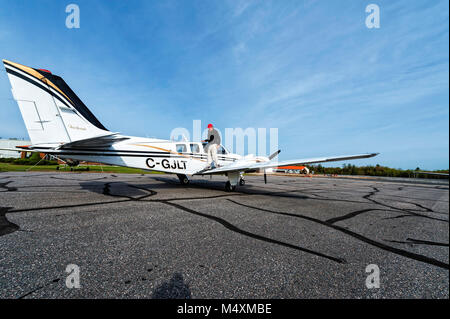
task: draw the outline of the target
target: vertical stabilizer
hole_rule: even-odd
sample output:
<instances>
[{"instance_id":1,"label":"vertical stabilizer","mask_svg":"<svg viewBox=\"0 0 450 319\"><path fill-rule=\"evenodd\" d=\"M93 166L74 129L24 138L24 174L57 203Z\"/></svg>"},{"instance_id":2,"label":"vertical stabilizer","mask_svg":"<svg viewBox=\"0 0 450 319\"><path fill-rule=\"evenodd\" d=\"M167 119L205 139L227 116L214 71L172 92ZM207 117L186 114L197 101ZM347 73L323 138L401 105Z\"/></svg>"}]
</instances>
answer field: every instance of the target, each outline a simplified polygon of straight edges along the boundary
<instances>
[{"instance_id":1,"label":"vertical stabilizer","mask_svg":"<svg viewBox=\"0 0 450 319\"><path fill-rule=\"evenodd\" d=\"M6 71L12 87L12 93L14 98L17 102L30 138L33 144L43 144L66 143L107 134L109 132L90 111L70 88L61 77L52 74L50 71L42 69L36 69L5 60L3 60Z\"/></svg>"}]
</instances>

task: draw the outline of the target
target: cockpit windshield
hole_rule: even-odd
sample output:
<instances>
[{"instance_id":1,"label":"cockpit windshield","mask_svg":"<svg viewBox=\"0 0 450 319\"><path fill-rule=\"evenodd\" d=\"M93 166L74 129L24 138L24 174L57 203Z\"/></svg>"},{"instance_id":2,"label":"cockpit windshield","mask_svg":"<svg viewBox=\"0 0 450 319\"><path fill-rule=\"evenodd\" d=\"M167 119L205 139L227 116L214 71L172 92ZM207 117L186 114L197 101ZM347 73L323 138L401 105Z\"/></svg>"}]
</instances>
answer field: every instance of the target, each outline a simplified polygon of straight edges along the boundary
<instances>
[{"instance_id":1,"label":"cockpit windshield","mask_svg":"<svg viewBox=\"0 0 450 319\"><path fill-rule=\"evenodd\" d=\"M227 154L229 153L227 149L222 145L220 145L217 150L217 153L220 154ZM207 147L205 147L209 144L204 142L202 144L205 152L207 152Z\"/></svg>"},{"instance_id":2,"label":"cockpit windshield","mask_svg":"<svg viewBox=\"0 0 450 319\"><path fill-rule=\"evenodd\" d=\"M222 145L220 145L217 151L218 154L228 154L228 152L224 146Z\"/></svg>"}]
</instances>

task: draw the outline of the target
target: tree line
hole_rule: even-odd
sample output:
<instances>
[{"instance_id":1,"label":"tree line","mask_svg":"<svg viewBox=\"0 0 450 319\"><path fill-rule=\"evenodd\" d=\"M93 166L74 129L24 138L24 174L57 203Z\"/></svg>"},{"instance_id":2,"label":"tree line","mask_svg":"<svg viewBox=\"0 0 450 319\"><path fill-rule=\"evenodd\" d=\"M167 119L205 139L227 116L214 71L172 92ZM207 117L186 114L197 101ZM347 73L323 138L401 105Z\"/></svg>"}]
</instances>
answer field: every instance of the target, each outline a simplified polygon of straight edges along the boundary
<instances>
[{"instance_id":1,"label":"tree line","mask_svg":"<svg viewBox=\"0 0 450 319\"><path fill-rule=\"evenodd\" d=\"M421 170L418 166L415 170L407 169L392 168L384 166L378 164L374 166L357 166L350 164L345 164L341 167L325 167L320 164L316 165L307 165L308 169L315 174L336 175L353 175L370 176L403 177L408 178L415 177L441 179L448 179L448 176L443 176L424 174L419 173ZM53 160L41 160L39 153L34 153L28 158L0 158L0 162L19 165L34 165L40 163L37 165L58 165L57 161ZM435 170L434 173L444 173L448 174L450 170Z\"/></svg>"},{"instance_id":2,"label":"tree line","mask_svg":"<svg viewBox=\"0 0 450 319\"><path fill-rule=\"evenodd\" d=\"M448 179L448 176L442 176L426 174L420 174L421 169L418 166L415 170L409 169L403 169L393 168L382 166L378 164L374 166L357 166L350 164L345 164L341 167L325 167L320 164L316 165L307 165L308 169L315 174L336 175L355 175L374 176L397 177L406 177L404 178L413 177L429 178L440 179ZM439 173L444 173L448 174L450 170L436 170L432 172Z\"/></svg>"}]
</instances>

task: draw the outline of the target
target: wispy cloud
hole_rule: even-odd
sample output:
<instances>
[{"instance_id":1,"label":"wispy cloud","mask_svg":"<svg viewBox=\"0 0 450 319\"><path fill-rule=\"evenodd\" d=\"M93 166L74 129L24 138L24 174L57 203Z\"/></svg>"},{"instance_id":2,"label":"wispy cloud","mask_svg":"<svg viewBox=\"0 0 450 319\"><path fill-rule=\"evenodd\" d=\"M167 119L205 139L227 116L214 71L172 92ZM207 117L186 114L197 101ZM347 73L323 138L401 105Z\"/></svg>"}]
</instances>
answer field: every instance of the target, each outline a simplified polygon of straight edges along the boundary
<instances>
[{"instance_id":1,"label":"wispy cloud","mask_svg":"<svg viewBox=\"0 0 450 319\"><path fill-rule=\"evenodd\" d=\"M234 6L234 12L233 16L236 17L238 17L244 13L250 6L254 1L250 0L246 0L234 1L234 0L230 2L229 3Z\"/></svg>"}]
</instances>

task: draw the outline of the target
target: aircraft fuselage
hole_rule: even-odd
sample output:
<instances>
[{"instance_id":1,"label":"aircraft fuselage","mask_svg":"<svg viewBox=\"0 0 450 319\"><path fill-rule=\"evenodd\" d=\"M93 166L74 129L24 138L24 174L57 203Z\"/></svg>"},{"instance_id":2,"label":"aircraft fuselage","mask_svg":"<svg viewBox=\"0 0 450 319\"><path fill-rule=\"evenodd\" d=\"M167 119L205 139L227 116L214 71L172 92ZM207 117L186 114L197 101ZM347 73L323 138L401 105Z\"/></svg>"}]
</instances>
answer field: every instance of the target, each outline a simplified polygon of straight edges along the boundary
<instances>
[{"instance_id":1,"label":"aircraft fuselage","mask_svg":"<svg viewBox=\"0 0 450 319\"><path fill-rule=\"evenodd\" d=\"M198 142L181 141L177 142L164 140L131 137L125 141L117 143L106 149L86 148L78 148L51 150L42 149L42 152L52 155L62 159L73 159L81 161L96 162L113 165L177 174L193 175L200 172L208 166L207 155L202 144ZM218 151L218 164L222 166L229 165L238 160L242 160L242 156L230 153L220 144ZM250 156L248 160L254 162L268 161L265 157L258 157ZM37 145L35 149L40 149Z\"/></svg>"}]
</instances>

